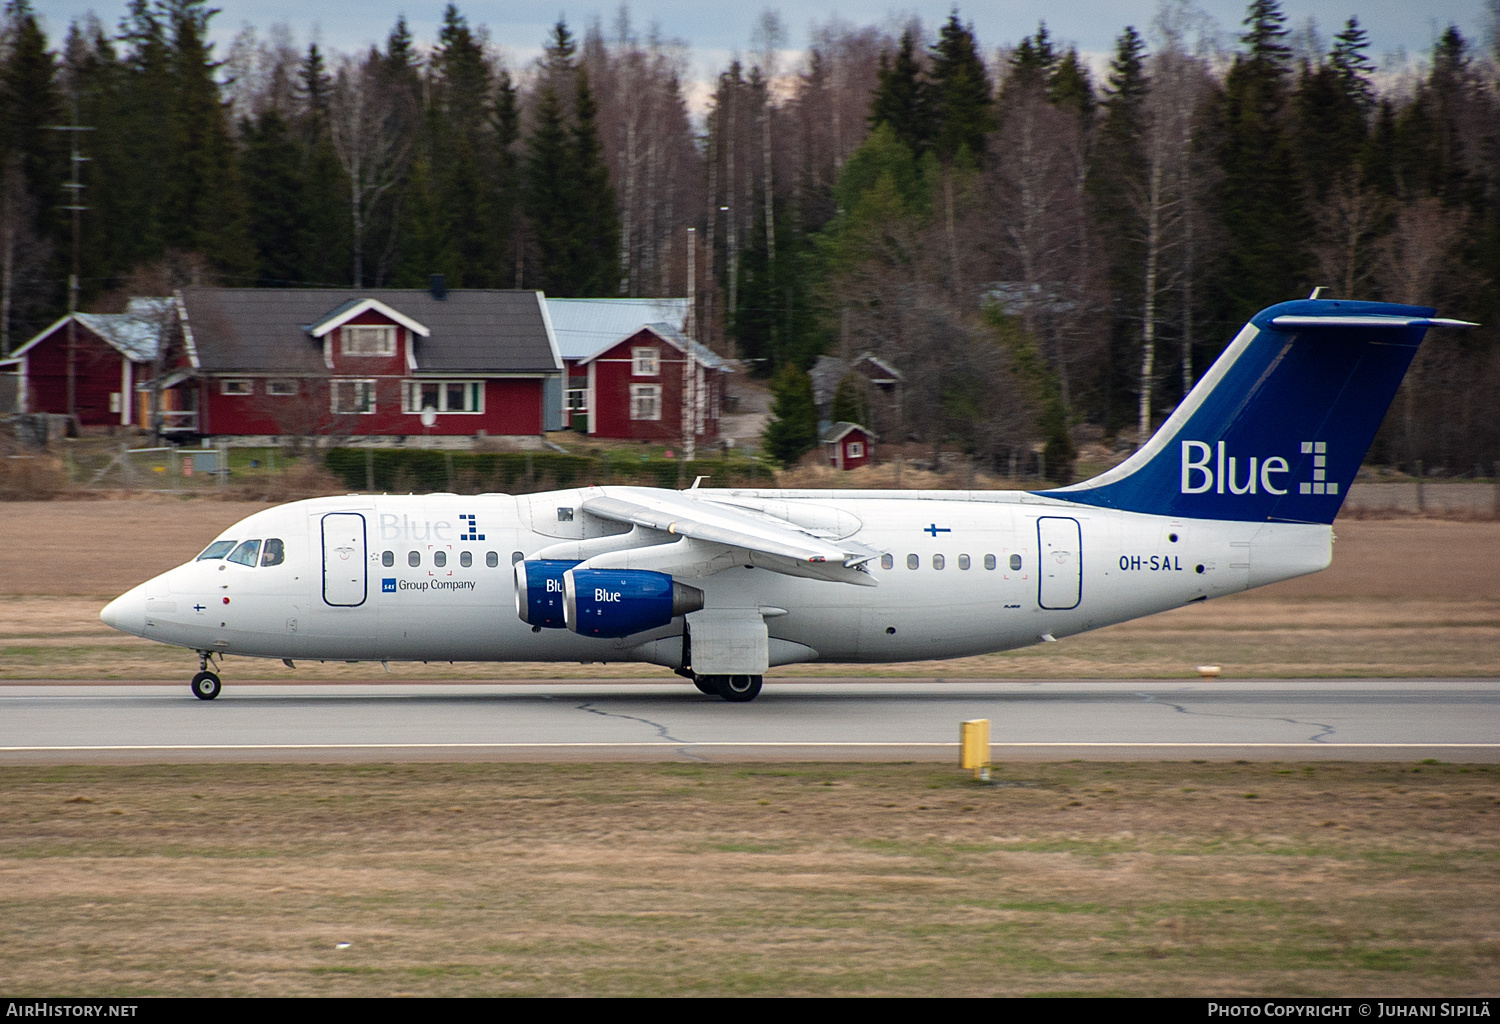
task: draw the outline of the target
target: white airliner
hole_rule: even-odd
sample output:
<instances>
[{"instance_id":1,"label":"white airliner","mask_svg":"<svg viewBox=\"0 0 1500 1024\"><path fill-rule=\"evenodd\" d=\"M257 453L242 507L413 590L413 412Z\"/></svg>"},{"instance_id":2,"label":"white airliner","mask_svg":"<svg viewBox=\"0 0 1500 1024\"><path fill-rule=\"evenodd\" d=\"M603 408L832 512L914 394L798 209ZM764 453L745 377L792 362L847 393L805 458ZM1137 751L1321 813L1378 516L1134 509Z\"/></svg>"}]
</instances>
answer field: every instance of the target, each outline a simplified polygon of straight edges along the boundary
<instances>
[{"instance_id":1,"label":"white airliner","mask_svg":"<svg viewBox=\"0 0 1500 1024\"><path fill-rule=\"evenodd\" d=\"M208 659L226 654L287 660L645 662L668 667L729 702L754 700L769 666L811 661L869 663L957 657L1019 648L1324 569L1331 562L1331 524L1412 357L1429 326L1471 326L1421 307L1311 299L1272 306L1251 320L1148 444L1119 466L1080 485L1038 492L761 490L595 487L526 495L353 495L296 502L252 515L221 534L195 559L135 588L106 606L100 619L117 630L199 652L192 693L207 701L222 689Z\"/></svg>"}]
</instances>

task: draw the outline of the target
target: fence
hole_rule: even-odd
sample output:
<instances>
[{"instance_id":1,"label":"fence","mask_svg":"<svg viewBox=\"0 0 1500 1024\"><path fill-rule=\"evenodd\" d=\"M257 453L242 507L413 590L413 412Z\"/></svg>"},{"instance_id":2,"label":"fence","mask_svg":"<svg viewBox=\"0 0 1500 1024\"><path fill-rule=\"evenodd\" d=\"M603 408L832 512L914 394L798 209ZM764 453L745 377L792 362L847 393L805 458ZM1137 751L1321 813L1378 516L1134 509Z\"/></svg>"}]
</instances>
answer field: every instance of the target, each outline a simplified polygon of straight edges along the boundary
<instances>
[{"instance_id":1,"label":"fence","mask_svg":"<svg viewBox=\"0 0 1500 1024\"><path fill-rule=\"evenodd\" d=\"M1500 518L1500 478L1493 483L1475 482L1425 482L1416 480L1390 483L1356 482L1350 486L1343 508L1343 514L1364 515L1444 515L1468 518Z\"/></svg>"},{"instance_id":2,"label":"fence","mask_svg":"<svg viewBox=\"0 0 1500 1024\"><path fill-rule=\"evenodd\" d=\"M86 447L64 446L63 453L68 482L83 489L132 490L178 493L207 492L222 488L228 473L228 457L225 449L176 448L172 446L136 447L123 443L113 448L97 446Z\"/></svg>"}]
</instances>

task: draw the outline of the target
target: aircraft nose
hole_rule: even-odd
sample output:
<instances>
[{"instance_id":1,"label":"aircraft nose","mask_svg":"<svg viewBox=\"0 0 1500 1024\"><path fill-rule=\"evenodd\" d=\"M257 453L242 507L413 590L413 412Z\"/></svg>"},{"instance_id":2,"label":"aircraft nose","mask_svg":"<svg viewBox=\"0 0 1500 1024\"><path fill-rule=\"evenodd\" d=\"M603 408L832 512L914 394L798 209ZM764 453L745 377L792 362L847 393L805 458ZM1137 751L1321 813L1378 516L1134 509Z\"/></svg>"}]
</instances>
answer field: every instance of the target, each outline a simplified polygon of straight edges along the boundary
<instances>
[{"instance_id":1,"label":"aircraft nose","mask_svg":"<svg viewBox=\"0 0 1500 1024\"><path fill-rule=\"evenodd\" d=\"M145 596L143 587L136 587L108 604L100 613L100 619L104 624L120 631L139 636L143 634L145 625Z\"/></svg>"}]
</instances>

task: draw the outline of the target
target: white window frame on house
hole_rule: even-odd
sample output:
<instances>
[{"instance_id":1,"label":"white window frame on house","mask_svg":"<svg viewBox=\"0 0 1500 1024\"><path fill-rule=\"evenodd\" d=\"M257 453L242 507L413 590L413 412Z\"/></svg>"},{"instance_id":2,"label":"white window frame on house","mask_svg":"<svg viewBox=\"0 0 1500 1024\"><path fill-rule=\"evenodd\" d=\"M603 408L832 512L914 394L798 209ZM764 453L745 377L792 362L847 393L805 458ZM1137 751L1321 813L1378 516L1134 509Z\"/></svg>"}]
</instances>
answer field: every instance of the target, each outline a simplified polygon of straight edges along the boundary
<instances>
[{"instance_id":1,"label":"white window frame on house","mask_svg":"<svg viewBox=\"0 0 1500 1024\"><path fill-rule=\"evenodd\" d=\"M570 413L586 413L588 409L588 388L569 388L565 394L567 399L566 406Z\"/></svg>"},{"instance_id":2,"label":"white window frame on house","mask_svg":"<svg viewBox=\"0 0 1500 1024\"><path fill-rule=\"evenodd\" d=\"M851 441L847 443L846 453L848 458L860 458L864 456L865 452L864 443L860 441Z\"/></svg>"},{"instance_id":3,"label":"white window frame on house","mask_svg":"<svg viewBox=\"0 0 1500 1024\"><path fill-rule=\"evenodd\" d=\"M338 379L330 382L331 399L330 400L331 412L336 415L354 415L375 414L377 410L377 381L373 379ZM352 399L348 407L341 407L340 397L345 388L352 388Z\"/></svg>"},{"instance_id":4,"label":"white window frame on house","mask_svg":"<svg viewBox=\"0 0 1500 1024\"><path fill-rule=\"evenodd\" d=\"M635 421L661 421L661 384L631 384L630 389L631 404L630 409L630 420Z\"/></svg>"},{"instance_id":5,"label":"white window frame on house","mask_svg":"<svg viewBox=\"0 0 1500 1024\"><path fill-rule=\"evenodd\" d=\"M403 388L403 413L410 415L420 415L424 408L423 397L423 387L435 387L437 400L433 407L436 414L479 415L484 414L485 382L481 380L438 380L418 379L405 381ZM473 408L452 407L450 387L463 387L463 405Z\"/></svg>"},{"instance_id":6,"label":"white window frame on house","mask_svg":"<svg viewBox=\"0 0 1500 1024\"><path fill-rule=\"evenodd\" d=\"M660 376L660 350L654 346L632 347L632 372L634 376Z\"/></svg>"},{"instance_id":7,"label":"white window frame on house","mask_svg":"<svg viewBox=\"0 0 1500 1024\"><path fill-rule=\"evenodd\" d=\"M250 379L221 379L221 395L230 396L248 396L254 393Z\"/></svg>"},{"instance_id":8,"label":"white window frame on house","mask_svg":"<svg viewBox=\"0 0 1500 1024\"><path fill-rule=\"evenodd\" d=\"M295 396L299 394L300 388L297 380L279 379L273 379L266 382L265 391L268 396L281 397Z\"/></svg>"},{"instance_id":9,"label":"white window frame on house","mask_svg":"<svg viewBox=\"0 0 1500 1024\"><path fill-rule=\"evenodd\" d=\"M346 325L341 328L341 354L345 356L364 357L389 357L395 355L397 327L390 325Z\"/></svg>"}]
</instances>

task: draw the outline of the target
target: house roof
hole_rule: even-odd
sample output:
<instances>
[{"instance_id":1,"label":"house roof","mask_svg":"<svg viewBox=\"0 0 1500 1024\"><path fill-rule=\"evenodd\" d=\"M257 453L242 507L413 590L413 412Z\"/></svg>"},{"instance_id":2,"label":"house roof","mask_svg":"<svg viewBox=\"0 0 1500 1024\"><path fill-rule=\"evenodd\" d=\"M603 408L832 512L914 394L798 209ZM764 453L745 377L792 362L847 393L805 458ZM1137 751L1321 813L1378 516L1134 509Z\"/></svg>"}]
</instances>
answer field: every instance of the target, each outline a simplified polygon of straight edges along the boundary
<instances>
[{"instance_id":1,"label":"house roof","mask_svg":"<svg viewBox=\"0 0 1500 1024\"><path fill-rule=\"evenodd\" d=\"M359 289L188 288L179 293L198 368L212 372L326 373L321 346L310 335L312 325L324 324L371 299L430 330L429 336L417 339L416 358L418 372L551 373L561 368L538 292L526 290L449 290L441 301L425 289Z\"/></svg>"},{"instance_id":2,"label":"house roof","mask_svg":"<svg viewBox=\"0 0 1500 1024\"><path fill-rule=\"evenodd\" d=\"M695 357L699 364L709 369L733 372L733 369L726 360L701 343L690 342L682 332L668 323L650 323L637 326L635 330L624 336L610 342L581 360L583 364L603 356L622 342L643 331L649 331L664 341L681 351L686 352L690 343Z\"/></svg>"},{"instance_id":3,"label":"house roof","mask_svg":"<svg viewBox=\"0 0 1500 1024\"><path fill-rule=\"evenodd\" d=\"M582 360L595 355L637 332L645 325L664 323L680 332L687 319L688 302L686 298L548 298L546 304L562 358Z\"/></svg>"},{"instance_id":4,"label":"house roof","mask_svg":"<svg viewBox=\"0 0 1500 1024\"><path fill-rule=\"evenodd\" d=\"M430 336L430 328L373 297L367 297L359 300L350 299L308 327L308 333L315 338L320 338L366 312L372 310L425 338Z\"/></svg>"},{"instance_id":5,"label":"house roof","mask_svg":"<svg viewBox=\"0 0 1500 1024\"><path fill-rule=\"evenodd\" d=\"M825 444L837 443L852 432L859 432L871 439L875 438L875 434L867 428L859 424L845 421L832 424L824 430L820 439Z\"/></svg>"},{"instance_id":6,"label":"house roof","mask_svg":"<svg viewBox=\"0 0 1500 1024\"><path fill-rule=\"evenodd\" d=\"M164 325L170 320L173 299L139 297L129 299L125 313L111 314L79 313L75 315L80 324L133 362L150 362L156 358ZM37 334L14 352L12 356L20 356L67 323L68 317L64 316Z\"/></svg>"}]
</instances>

